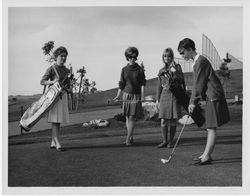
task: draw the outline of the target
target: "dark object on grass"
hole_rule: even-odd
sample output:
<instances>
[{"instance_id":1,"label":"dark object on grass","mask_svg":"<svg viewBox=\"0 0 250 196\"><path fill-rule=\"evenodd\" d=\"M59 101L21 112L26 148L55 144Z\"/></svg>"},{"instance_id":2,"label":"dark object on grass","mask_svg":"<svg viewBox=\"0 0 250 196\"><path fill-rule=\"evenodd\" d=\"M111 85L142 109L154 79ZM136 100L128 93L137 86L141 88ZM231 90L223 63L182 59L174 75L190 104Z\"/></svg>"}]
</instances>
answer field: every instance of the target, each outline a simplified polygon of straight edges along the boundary
<instances>
[{"instance_id":1,"label":"dark object on grass","mask_svg":"<svg viewBox=\"0 0 250 196\"><path fill-rule=\"evenodd\" d=\"M118 121L122 121L125 122L126 121L126 117L121 113L116 115L115 114L114 119Z\"/></svg>"}]
</instances>

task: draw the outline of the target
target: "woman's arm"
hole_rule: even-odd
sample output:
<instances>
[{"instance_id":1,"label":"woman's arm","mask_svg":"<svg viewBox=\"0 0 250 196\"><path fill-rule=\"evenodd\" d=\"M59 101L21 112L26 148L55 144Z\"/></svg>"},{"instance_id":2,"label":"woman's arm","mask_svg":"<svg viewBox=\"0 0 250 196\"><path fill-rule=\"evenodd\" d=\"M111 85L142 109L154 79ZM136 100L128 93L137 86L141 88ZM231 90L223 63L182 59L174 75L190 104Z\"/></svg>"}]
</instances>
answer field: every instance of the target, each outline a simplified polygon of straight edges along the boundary
<instances>
[{"instance_id":1,"label":"woman's arm","mask_svg":"<svg viewBox=\"0 0 250 196\"><path fill-rule=\"evenodd\" d=\"M203 96L204 98L205 91L207 87L207 82L211 66L210 64L207 64L203 62L200 62L194 66L194 70L193 72L194 76L193 87L191 96L190 100L190 104L196 105Z\"/></svg>"},{"instance_id":2,"label":"woman's arm","mask_svg":"<svg viewBox=\"0 0 250 196\"><path fill-rule=\"evenodd\" d=\"M55 77L54 76L54 80L50 80L48 79L52 78L52 67L49 67L46 71L42 78L40 82L41 85L49 85L53 84L57 81L59 80Z\"/></svg>"},{"instance_id":3,"label":"woman's arm","mask_svg":"<svg viewBox=\"0 0 250 196\"><path fill-rule=\"evenodd\" d=\"M160 77L159 76L157 82L156 97L156 108L159 109L160 98L162 90L162 86L160 81Z\"/></svg>"},{"instance_id":4,"label":"woman's arm","mask_svg":"<svg viewBox=\"0 0 250 196\"><path fill-rule=\"evenodd\" d=\"M160 78L159 76L157 82L156 95L156 99L159 103L160 102L160 98L162 90L162 86L161 83Z\"/></svg>"},{"instance_id":5,"label":"woman's arm","mask_svg":"<svg viewBox=\"0 0 250 196\"><path fill-rule=\"evenodd\" d=\"M120 79L118 86L119 86L116 97L112 100L117 101L118 101L122 91L125 87L126 83L126 81L124 77L124 69L122 69Z\"/></svg>"},{"instance_id":6,"label":"woman's arm","mask_svg":"<svg viewBox=\"0 0 250 196\"><path fill-rule=\"evenodd\" d=\"M141 101L144 101L144 92L145 86L141 86Z\"/></svg>"},{"instance_id":7,"label":"woman's arm","mask_svg":"<svg viewBox=\"0 0 250 196\"><path fill-rule=\"evenodd\" d=\"M112 100L117 101L118 101L122 90L120 89L118 89L116 97Z\"/></svg>"}]
</instances>

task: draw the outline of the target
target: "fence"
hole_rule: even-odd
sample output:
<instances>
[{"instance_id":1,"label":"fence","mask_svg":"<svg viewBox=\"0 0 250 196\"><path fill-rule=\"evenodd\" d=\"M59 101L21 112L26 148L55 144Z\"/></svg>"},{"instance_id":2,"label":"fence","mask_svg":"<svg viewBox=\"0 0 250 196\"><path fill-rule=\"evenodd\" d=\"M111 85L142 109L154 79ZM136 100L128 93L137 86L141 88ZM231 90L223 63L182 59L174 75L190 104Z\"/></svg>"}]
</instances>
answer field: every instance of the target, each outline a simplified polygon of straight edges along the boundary
<instances>
[{"instance_id":1,"label":"fence","mask_svg":"<svg viewBox=\"0 0 250 196\"><path fill-rule=\"evenodd\" d=\"M219 69L220 66L222 62L222 60L219 55L218 52L212 42L206 35L202 34L202 55L206 57L210 62L215 70Z\"/></svg>"},{"instance_id":2,"label":"fence","mask_svg":"<svg viewBox=\"0 0 250 196\"><path fill-rule=\"evenodd\" d=\"M187 61L183 59L179 58L176 58L175 56L175 62L181 65L183 73L184 72L192 72L192 66L193 62L191 61Z\"/></svg>"},{"instance_id":3,"label":"fence","mask_svg":"<svg viewBox=\"0 0 250 196\"><path fill-rule=\"evenodd\" d=\"M210 39L206 36L207 35L202 34L202 55L206 57L210 62L215 70L219 69L220 66L222 62L222 59L221 59L217 50ZM175 61L182 66L183 72L192 72L192 61L187 61L183 59L179 58L175 58Z\"/></svg>"}]
</instances>

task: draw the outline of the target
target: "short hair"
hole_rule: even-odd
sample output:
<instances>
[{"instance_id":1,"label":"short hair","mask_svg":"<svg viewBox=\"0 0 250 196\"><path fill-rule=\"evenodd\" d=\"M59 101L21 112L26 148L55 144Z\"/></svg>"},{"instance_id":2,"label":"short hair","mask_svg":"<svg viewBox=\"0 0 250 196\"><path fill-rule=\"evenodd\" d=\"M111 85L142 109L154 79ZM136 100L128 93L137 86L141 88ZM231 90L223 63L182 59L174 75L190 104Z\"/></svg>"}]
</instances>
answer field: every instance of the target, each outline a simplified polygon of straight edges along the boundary
<instances>
[{"instance_id":1,"label":"short hair","mask_svg":"<svg viewBox=\"0 0 250 196\"><path fill-rule=\"evenodd\" d=\"M167 53L169 53L173 60L174 58L174 53L172 49L173 48L168 48L164 49L162 56L163 63L164 61L164 55Z\"/></svg>"},{"instance_id":2,"label":"short hair","mask_svg":"<svg viewBox=\"0 0 250 196\"><path fill-rule=\"evenodd\" d=\"M191 48L192 49L195 51L196 50L194 41L188 38L184 38L184 39L180 41L178 47L178 51L180 51L182 49L187 49Z\"/></svg>"},{"instance_id":3,"label":"short hair","mask_svg":"<svg viewBox=\"0 0 250 196\"><path fill-rule=\"evenodd\" d=\"M58 48L53 52L55 53L53 53L55 58L57 58L60 54L65 53L68 55L68 52L66 48L62 46Z\"/></svg>"},{"instance_id":4,"label":"short hair","mask_svg":"<svg viewBox=\"0 0 250 196\"><path fill-rule=\"evenodd\" d=\"M128 61L128 58L137 58L139 54L139 52L137 48L135 47L128 47L125 51L125 56Z\"/></svg>"}]
</instances>

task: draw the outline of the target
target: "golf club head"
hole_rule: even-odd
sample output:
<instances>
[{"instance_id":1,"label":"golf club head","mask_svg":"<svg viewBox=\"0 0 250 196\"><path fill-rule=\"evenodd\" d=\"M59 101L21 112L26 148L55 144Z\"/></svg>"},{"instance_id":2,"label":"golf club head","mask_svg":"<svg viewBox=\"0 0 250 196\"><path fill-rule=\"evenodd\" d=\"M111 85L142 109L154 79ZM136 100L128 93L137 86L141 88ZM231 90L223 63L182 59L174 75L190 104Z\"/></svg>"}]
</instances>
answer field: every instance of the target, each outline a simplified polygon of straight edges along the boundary
<instances>
[{"instance_id":1,"label":"golf club head","mask_svg":"<svg viewBox=\"0 0 250 196\"><path fill-rule=\"evenodd\" d=\"M163 159L162 157L161 161L164 165L165 164L169 163L170 159Z\"/></svg>"}]
</instances>

